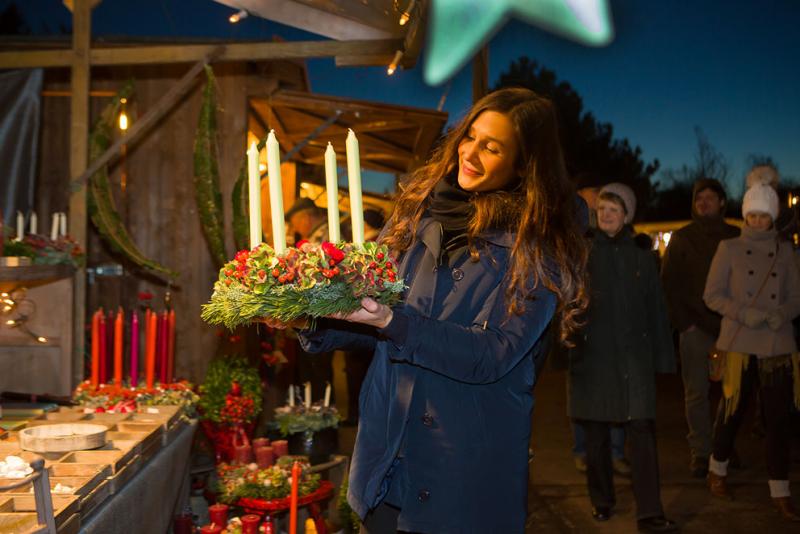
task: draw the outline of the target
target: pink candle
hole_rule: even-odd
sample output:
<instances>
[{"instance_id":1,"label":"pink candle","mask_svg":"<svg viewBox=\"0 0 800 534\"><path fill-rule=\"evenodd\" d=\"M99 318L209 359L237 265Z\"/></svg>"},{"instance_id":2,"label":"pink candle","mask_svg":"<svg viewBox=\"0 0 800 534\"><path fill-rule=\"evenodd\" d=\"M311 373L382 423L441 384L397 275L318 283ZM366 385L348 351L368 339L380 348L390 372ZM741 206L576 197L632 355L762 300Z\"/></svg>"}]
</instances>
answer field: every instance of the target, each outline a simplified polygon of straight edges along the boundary
<instances>
[{"instance_id":1,"label":"pink candle","mask_svg":"<svg viewBox=\"0 0 800 534\"><path fill-rule=\"evenodd\" d=\"M260 521L260 516L253 514L248 514L241 517L242 527L242 534L258 534L258 530Z\"/></svg>"},{"instance_id":2,"label":"pink candle","mask_svg":"<svg viewBox=\"0 0 800 534\"><path fill-rule=\"evenodd\" d=\"M227 526L228 520L228 516L229 506L221 503L217 503L208 507L209 519L212 524L218 525Z\"/></svg>"},{"instance_id":3,"label":"pink candle","mask_svg":"<svg viewBox=\"0 0 800 534\"><path fill-rule=\"evenodd\" d=\"M233 463L248 464L253 461L253 456L252 447L248 444L243 445L238 445L234 446Z\"/></svg>"},{"instance_id":4,"label":"pink candle","mask_svg":"<svg viewBox=\"0 0 800 534\"><path fill-rule=\"evenodd\" d=\"M272 446L274 454L275 459L279 458L279 457L288 455L288 440L277 440L272 442Z\"/></svg>"},{"instance_id":5,"label":"pink candle","mask_svg":"<svg viewBox=\"0 0 800 534\"><path fill-rule=\"evenodd\" d=\"M174 374L175 360L174 356L175 352L176 318L175 309L169 311L168 320L167 355L167 381L171 383L174 379Z\"/></svg>"},{"instance_id":6,"label":"pink candle","mask_svg":"<svg viewBox=\"0 0 800 534\"><path fill-rule=\"evenodd\" d=\"M256 462L261 469L266 468L272 466L274 463L274 451L273 447L266 446L268 447L259 447L255 449Z\"/></svg>"},{"instance_id":7,"label":"pink candle","mask_svg":"<svg viewBox=\"0 0 800 534\"><path fill-rule=\"evenodd\" d=\"M138 381L139 339L139 323L137 311L134 311L132 316L131 323L130 369L131 385L132 388L137 387Z\"/></svg>"},{"instance_id":8,"label":"pink candle","mask_svg":"<svg viewBox=\"0 0 800 534\"><path fill-rule=\"evenodd\" d=\"M166 311L163 311L159 318L159 331L160 335L159 342L160 377L161 382L165 384L168 382L168 363L167 359L168 355L168 315Z\"/></svg>"}]
</instances>

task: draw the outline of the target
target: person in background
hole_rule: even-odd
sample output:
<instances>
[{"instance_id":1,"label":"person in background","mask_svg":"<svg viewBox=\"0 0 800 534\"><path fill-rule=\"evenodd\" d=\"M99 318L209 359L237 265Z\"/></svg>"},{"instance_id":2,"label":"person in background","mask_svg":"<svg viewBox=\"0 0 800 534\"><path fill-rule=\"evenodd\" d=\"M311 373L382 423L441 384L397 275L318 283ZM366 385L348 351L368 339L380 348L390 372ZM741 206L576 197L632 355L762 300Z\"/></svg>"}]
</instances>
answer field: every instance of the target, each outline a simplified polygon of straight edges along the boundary
<instances>
[{"instance_id":1,"label":"person in background","mask_svg":"<svg viewBox=\"0 0 800 534\"><path fill-rule=\"evenodd\" d=\"M362 308L341 318L318 321L317 330L302 330L300 336L309 351L358 346L374 349L374 357L363 386L360 418L349 481L348 502L363 520L361 532L371 534L410 532L435 534L488 533L521 534L525 530L528 477L528 460L536 357L542 352L548 326L556 330L562 342L578 325L574 322L586 305L583 276L587 251L573 211L562 208L574 201L575 190L566 173L553 103L529 90L518 88L494 91L476 102L463 121L450 130L428 163L415 171L401 189L392 218L381 240L397 257L397 271L408 286L402 302L390 308L371 299L362 299Z\"/></svg>"},{"instance_id":2,"label":"person in background","mask_svg":"<svg viewBox=\"0 0 800 534\"><path fill-rule=\"evenodd\" d=\"M784 518L793 522L800 521L792 503L788 477L791 451L790 425L792 408L800 406L800 377L797 372L800 362L791 322L800 312L800 273L790 244L779 236L774 224L779 212L778 196L771 186L756 182L744 195L742 212L746 222L740 237L722 241L713 258L705 288L704 299L708 307L722 315L721 330L715 346L726 353L722 383L723 397L720 402L714 429L712 454L709 461L708 486L712 495L730 499L731 494L727 484L728 462L736 435L753 390L759 390L766 431L766 457L770 494L775 505Z\"/></svg>"},{"instance_id":3,"label":"person in background","mask_svg":"<svg viewBox=\"0 0 800 534\"><path fill-rule=\"evenodd\" d=\"M777 169L774 165L768 163L764 164L755 165L751 168L746 177L746 190L750 189L753 185L760 184L770 185L777 193L780 182L780 175ZM779 203L779 207L778 214L774 222L774 226L779 236L786 240L792 241L792 235L798 231L798 219L796 210L792 207Z\"/></svg>"},{"instance_id":4,"label":"person in background","mask_svg":"<svg viewBox=\"0 0 800 534\"><path fill-rule=\"evenodd\" d=\"M318 244L328 240L328 232L327 215L326 210L317 206L311 199L304 197L300 197L295 202L285 214L285 219L288 224L287 231L295 237L295 241L306 240L314 244Z\"/></svg>"},{"instance_id":5,"label":"person in background","mask_svg":"<svg viewBox=\"0 0 800 534\"><path fill-rule=\"evenodd\" d=\"M583 319L584 327L578 333L575 346L569 353L568 393L569 415L584 427L586 434L587 460L587 480L594 518L599 521L607 521L613 512L615 497L609 430L615 424L624 426L631 454L631 475L637 511L637 528L643 532L664 532L677 530L677 525L665 517L660 496L659 470L655 434L655 374L661 372L675 372L673 345L656 263L650 252L636 246L630 225L635 213L635 195L629 187L619 183L605 185L599 194L597 210L598 229L592 234L588 269L591 294L589 307Z\"/></svg>"},{"instance_id":6,"label":"person in background","mask_svg":"<svg viewBox=\"0 0 800 534\"><path fill-rule=\"evenodd\" d=\"M703 178L696 181L693 187L692 222L673 233L663 259L661 276L672 325L679 333L679 347L684 394L685 414L689 430L687 438L691 455L690 470L693 477L702 478L706 476L711 448L712 418L709 401L709 381L708 356L719 333L721 316L707 307L703 301L703 293L711 262L720 241L738 236L740 229L725 222L724 217L727 198L723 186L716 180Z\"/></svg>"},{"instance_id":7,"label":"person in background","mask_svg":"<svg viewBox=\"0 0 800 534\"><path fill-rule=\"evenodd\" d=\"M345 369L348 394L348 405L347 418L342 422L346 427L357 424L359 413L359 400L362 383L372 360L372 351L368 350L345 351ZM385 223L384 216L380 210L368 207L364 212L365 241L376 241Z\"/></svg>"}]
</instances>

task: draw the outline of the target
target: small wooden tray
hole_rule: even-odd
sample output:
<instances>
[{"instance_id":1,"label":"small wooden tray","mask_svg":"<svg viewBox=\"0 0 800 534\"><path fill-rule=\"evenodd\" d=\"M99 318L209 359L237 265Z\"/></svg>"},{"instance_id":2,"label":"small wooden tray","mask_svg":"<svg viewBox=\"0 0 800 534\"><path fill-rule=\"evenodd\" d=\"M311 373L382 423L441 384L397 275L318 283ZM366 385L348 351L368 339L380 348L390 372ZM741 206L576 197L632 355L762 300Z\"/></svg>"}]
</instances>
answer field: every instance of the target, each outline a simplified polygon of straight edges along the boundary
<instances>
[{"instance_id":1,"label":"small wooden tray","mask_svg":"<svg viewBox=\"0 0 800 534\"><path fill-rule=\"evenodd\" d=\"M109 430L113 432L147 434L141 438L141 450L148 449L152 441L156 441L161 442L161 437L165 431L161 424L146 423L121 422Z\"/></svg>"},{"instance_id":2,"label":"small wooden tray","mask_svg":"<svg viewBox=\"0 0 800 534\"><path fill-rule=\"evenodd\" d=\"M135 459L120 469L107 480L110 487L110 493L113 495L117 493L139 470L143 464L139 456L136 456Z\"/></svg>"},{"instance_id":3,"label":"small wooden tray","mask_svg":"<svg viewBox=\"0 0 800 534\"><path fill-rule=\"evenodd\" d=\"M38 525L37 513L6 513L0 512L0 532L7 534L45 534L47 530L46 525Z\"/></svg>"},{"instance_id":4,"label":"small wooden tray","mask_svg":"<svg viewBox=\"0 0 800 534\"><path fill-rule=\"evenodd\" d=\"M79 512L80 506L79 497L72 495L64 495L56 494L52 496L52 502L54 513L54 517L57 529L67 520L71 519L72 515ZM6 494L7 500L0 504L0 512L5 513L33 512L35 515L36 509L35 498L33 494Z\"/></svg>"},{"instance_id":5,"label":"small wooden tray","mask_svg":"<svg viewBox=\"0 0 800 534\"><path fill-rule=\"evenodd\" d=\"M129 420L133 414L131 413L94 413L87 416L93 424L94 423L109 426L113 426L120 422Z\"/></svg>"},{"instance_id":6,"label":"small wooden tray","mask_svg":"<svg viewBox=\"0 0 800 534\"><path fill-rule=\"evenodd\" d=\"M21 449L39 452L59 452L92 449L105 445L106 439L106 428L100 425L81 423L58 423L47 425L37 426L23 430L19 434Z\"/></svg>"},{"instance_id":7,"label":"small wooden tray","mask_svg":"<svg viewBox=\"0 0 800 534\"><path fill-rule=\"evenodd\" d=\"M135 455L132 451L108 450L94 450L92 451L75 451L62 458L60 465L72 463L77 464L108 464L111 468L112 475L124 467Z\"/></svg>"},{"instance_id":8,"label":"small wooden tray","mask_svg":"<svg viewBox=\"0 0 800 534\"><path fill-rule=\"evenodd\" d=\"M81 517L85 518L88 516L111 495L109 480L106 478L90 492L81 498L80 505L80 513Z\"/></svg>"}]
</instances>

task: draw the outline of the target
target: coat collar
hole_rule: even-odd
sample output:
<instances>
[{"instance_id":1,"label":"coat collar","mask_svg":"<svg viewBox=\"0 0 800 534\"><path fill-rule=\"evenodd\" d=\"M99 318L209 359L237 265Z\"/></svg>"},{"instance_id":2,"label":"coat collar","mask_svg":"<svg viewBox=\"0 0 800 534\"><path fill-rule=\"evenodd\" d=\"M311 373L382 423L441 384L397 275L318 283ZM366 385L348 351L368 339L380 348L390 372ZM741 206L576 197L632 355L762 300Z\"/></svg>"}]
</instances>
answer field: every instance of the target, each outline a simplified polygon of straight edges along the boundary
<instances>
[{"instance_id":1,"label":"coat collar","mask_svg":"<svg viewBox=\"0 0 800 534\"><path fill-rule=\"evenodd\" d=\"M440 224L431 217L425 216L420 222L416 234L418 239L438 258L441 248L442 228ZM478 237L494 245L508 249L512 248L517 235L516 232L511 232L498 229L491 229L483 231Z\"/></svg>"}]
</instances>

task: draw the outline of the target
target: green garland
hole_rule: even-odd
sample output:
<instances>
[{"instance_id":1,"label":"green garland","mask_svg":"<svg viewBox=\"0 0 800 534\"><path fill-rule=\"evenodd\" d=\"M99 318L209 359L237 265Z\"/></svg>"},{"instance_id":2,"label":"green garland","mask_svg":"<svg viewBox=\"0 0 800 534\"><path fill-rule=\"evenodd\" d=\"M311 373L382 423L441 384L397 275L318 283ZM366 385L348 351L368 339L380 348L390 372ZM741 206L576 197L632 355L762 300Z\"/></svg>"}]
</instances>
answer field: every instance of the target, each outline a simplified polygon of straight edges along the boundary
<instances>
[{"instance_id":1,"label":"green garland","mask_svg":"<svg viewBox=\"0 0 800 534\"><path fill-rule=\"evenodd\" d=\"M222 196L220 186L217 150L216 104L215 79L212 68L206 64L205 69L207 80L203 93L203 98L194 146L194 181L196 202L203 230L212 256L218 265L223 265L227 258L224 242Z\"/></svg>"},{"instance_id":2,"label":"green garland","mask_svg":"<svg viewBox=\"0 0 800 534\"><path fill-rule=\"evenodd\" d=\"M233 504L241 498L278 499L289 497L291 492L291 471L293 463L299 458L295 456L283 456L277 460L276 464L265 469L255 468L255 463L248 466L222 463L217 467L219 500L224 503ZM308 472L310 465L305 461L300 461L301 471L298 487L298 495L302 497L316 491L320 482L320 475Z\"/></svg>"},{"instance_id":3,"label":"green garland","mask_svg":"<svg viewBox=\"0 0 800 534\"><path fill-rule=\"evenodd\" d=\"M301 403L294 406L284 406L275 409L274 416L274 420L271 424L271 426L278 429L283 436L310 431L315 432L328 428L337 428L340 416L337 410L334 406L324 407L320 401L307 408Z\"/></svg>"},{"instance_id":4,"label":"green garland","mask_svg":"<svg viewBox=\"0 0 800 534\"><path fill-rule=\"evenodd\" d=\"M226 403L226 399L232 390L232 384L236 383L241 389L239 396L252 399L253 403L253 410L248 419L253 421L262 410L262 388L258 370L250 364L246 357L239 355L225 355L212 360L207 371L203 384L199 386L200 398L198 405L202 418L217 423L227 423L223 413Z\"/></svg>"},{"instance_id":5,"label":"green garland","mask_svg":"<svg viewBox=\"0 0 800 534\"><path fill-rule=\"evenodd\" d=\"M91 219L103 239L117 252L122 254L137 265L173 278L177 277L178 273L146 257L138 248L127 231L116 208L108 176L107 166L103 166L88 181L88 203ZM129 98L133 91L133 83L128 81L104 109L89 136L89 160L94 161L110 147L115 120L118 115L122 98Z\"/></svg>"}]
</instances>

